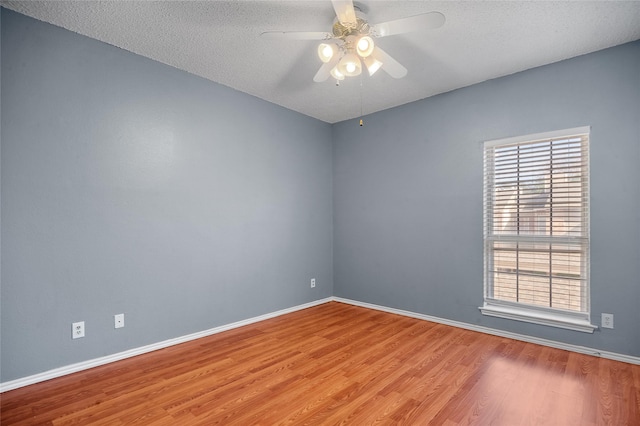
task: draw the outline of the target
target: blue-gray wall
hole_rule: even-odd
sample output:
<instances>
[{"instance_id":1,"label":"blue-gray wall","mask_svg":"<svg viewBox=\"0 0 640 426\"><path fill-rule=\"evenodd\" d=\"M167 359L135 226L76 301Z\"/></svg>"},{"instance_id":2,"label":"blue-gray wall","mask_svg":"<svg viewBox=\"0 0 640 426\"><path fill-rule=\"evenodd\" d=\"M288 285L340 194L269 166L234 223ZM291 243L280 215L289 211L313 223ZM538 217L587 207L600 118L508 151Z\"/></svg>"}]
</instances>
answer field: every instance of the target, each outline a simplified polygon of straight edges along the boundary
<instances>
[{"instance_id":1,"label":"blue-gray wall","mask_svg":"<svg viewBox=\"0 0 640 426\"><path fill-rule=\"evenodd\" d=\"M82 36L0 9L1 73L1 316L1 382L7 381L286 308L332 295L640 357L640 173L640 41L480 84L366 117L364 128L352 120L332 126ZM586 334L481 316L478 310L482 300L482 141L591 124L592 311L597 325L601 311L615 314L615 329ZM70 340L70 323L86 320L87 338ZM113 314L125 312L125 329L113 329ZM316 290L308 288L311 276L319 280Z\"/></svg>"},{"instance_id":2,"label":"blue-gray wall","mask_svg":"<svg viewBox=\"0 0 640 426\"><path fill-rule=\"evenodd\" d=\"M359 127L352 121L334 125L334 295L338 296L518 333L640 357L640 109L640 42L635 42L468 87L365 117L365 127ZM592 322L599 325L602 311L615 314L615 328L589 334L482 316L477 308L483 304L482 161L482 141L587 125L591 126L591 300Z\"/></svg>"},{"instance_id":3,"label":"blue-gray wall","mask_svg":"<svg viewBox=\"0 0 640 426\"><path fill-rule=\"evenodd\" d=\"M2 262L1 279L2 382L222 325L331 296L332 291L332 150L330 125L94 40L2 9L1 134ZM86 338L71 340L71 322L86 321ZM125 313L125 329L114 329L113 314ZM317 288L311 289L308 281L317 278Z\"/></svg>"}]
</instances>

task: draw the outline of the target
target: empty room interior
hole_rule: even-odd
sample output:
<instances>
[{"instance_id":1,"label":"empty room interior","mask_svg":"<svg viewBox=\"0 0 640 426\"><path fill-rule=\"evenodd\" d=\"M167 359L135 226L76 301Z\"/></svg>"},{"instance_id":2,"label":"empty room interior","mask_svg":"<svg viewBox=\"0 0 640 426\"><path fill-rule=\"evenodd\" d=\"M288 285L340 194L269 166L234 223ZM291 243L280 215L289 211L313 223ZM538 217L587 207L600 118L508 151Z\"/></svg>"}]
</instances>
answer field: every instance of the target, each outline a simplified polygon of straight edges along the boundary
<instances>
[{"instance_id":1,"label":"empty room interior","mask_svg":"<svg viewBox=\"0 0 640 426\"><path fill-rule=\"evenodd\" d=\"M0 5L0 208L0 395L2 424L538 424L557 425L640 424L640 1L553 2L309 1L90 1L2 1Z\"/></svg>"}]
</instances>

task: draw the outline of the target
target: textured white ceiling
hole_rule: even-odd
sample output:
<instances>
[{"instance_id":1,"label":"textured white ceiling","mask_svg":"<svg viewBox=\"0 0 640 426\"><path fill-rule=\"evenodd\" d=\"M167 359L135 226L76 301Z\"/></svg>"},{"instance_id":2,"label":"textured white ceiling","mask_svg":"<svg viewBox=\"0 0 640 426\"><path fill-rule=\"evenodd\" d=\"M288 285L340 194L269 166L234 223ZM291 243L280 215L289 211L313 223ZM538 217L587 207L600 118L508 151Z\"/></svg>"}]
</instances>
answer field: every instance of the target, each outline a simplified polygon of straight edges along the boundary
<instances>
[{"instance_id":1,"label":"textured white ceiling","mask_svg":"<svg viewBox=\"0 0 640 426\"><path fill-rule=\"evenodd\" d=\"M323 83L314 83L312 79L321 64L316 55L317 41L264 39L259 36L264 31L330 31L334 15L330 1L47 1L4 1L0 4L10 9L139 54L327 122L334 123L417 100L483 81L635 40L640 39L640 1L443 1L358 1L372 24L437 10L446 16L446 24L441 28L377 39L378 44L408 69L408 76L397 81L383 72L368 76L348 78L337 87L331 79Z\"/></svg>"}]
</instances>

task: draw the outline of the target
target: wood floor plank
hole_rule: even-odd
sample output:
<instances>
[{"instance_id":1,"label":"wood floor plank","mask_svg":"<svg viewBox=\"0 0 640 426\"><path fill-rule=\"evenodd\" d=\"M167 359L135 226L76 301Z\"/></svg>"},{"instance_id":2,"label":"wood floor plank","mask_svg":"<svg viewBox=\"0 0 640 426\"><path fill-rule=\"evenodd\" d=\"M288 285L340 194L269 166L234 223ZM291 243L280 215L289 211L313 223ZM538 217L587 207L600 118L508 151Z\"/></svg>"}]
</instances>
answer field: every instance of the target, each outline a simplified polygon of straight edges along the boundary
<instances>
[{"instance_id":1,"label":"wood floor plank","mask_svg":"<svg viewBox=\"0 0 640 426\"><path fill-rule=\"evenodd\" d=\"M486 425L640 425L640 366L593 357L340 303L332 302L179 345L5 393L0 398L1 425L121 425L138 424L167 425L285 425L363 424L440 425L471 424Z\"/></svg>"}]
</instances>

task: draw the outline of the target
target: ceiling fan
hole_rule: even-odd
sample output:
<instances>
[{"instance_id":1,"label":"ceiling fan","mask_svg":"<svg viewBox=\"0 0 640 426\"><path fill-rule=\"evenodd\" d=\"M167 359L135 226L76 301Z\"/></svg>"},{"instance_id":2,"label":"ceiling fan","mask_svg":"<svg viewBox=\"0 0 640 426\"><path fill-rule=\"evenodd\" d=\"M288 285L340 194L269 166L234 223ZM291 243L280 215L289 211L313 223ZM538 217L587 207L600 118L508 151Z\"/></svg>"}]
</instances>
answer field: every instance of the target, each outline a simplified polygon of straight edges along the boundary
<instances>
[{"instance_id":1,"label":"ceiling fan","mask_svg":"<svg viewBox=\"0 0 640 426\"><path fill-rule=\"evenodd\" d=\"M441 27L445 21L444 15L438 12L431 12L371 25L359 5L354 6L353 0L331 0L336 16L331 32L266 31L260 35L265 38L308 40L319 40L323 41L318 47L318 55L323 64L314 77L314 82L323 82L331 76L337 81L344 80L345 76L356 76L361 74L363 62L370 76L380 69L385 70L392 78L403 78L407 73L407 69L378 46L372 39L426 29L435 29Z\"/></svg>"}]
</instances>

